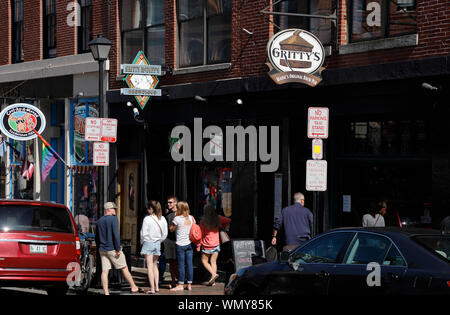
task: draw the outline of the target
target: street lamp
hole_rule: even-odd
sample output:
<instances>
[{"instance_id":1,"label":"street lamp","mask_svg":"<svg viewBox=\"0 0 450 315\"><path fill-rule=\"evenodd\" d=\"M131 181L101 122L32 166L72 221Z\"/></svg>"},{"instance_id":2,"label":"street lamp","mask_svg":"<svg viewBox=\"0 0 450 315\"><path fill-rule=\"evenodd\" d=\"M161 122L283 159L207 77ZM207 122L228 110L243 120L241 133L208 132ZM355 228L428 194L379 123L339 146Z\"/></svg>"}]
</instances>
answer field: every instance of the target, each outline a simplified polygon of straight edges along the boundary
<instances>
[{"instance_id":1,"label":"street lamp","mask_svg":"<svg viewBox=\"0 0 450 315\"><path fill-rule=\"evenodd\" d=\"M103 81L104 75L104 61L108 59L109 54L112 44L112 42L106 38L102 37L102 34L98 34L97 38L89 42L89 47L91 51L93 57L99 64L99 118L103 118L104 114L104 85ZM96 199L99 201L99 205L100 209L103 208L104 186L104 174L101 166L99 169L99 177L98 175L99 182L98 189L99 197Z\"/></svg>"}]
</instances>

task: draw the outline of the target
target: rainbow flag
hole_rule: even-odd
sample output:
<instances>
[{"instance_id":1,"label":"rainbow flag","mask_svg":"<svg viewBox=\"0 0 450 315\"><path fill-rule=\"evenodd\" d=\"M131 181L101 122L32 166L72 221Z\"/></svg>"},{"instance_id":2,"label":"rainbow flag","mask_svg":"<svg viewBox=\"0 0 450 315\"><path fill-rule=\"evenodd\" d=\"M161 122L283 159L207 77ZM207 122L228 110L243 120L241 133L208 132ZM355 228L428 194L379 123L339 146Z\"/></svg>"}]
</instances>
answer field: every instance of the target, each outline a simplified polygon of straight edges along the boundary
<instances>
[{"instance_id":1,"label":"rainbow flag","mask_svg":"<svg viewBox=\"0 0 450 315\"><path fill-rule=\"evenodd\" d=\"M45 142L43 143L42 156L42 164L41 169L42 167L41 173L42 181L45 181L47 176L58 159L58 155L49 144Z\"/></svg>"}]
</instances>

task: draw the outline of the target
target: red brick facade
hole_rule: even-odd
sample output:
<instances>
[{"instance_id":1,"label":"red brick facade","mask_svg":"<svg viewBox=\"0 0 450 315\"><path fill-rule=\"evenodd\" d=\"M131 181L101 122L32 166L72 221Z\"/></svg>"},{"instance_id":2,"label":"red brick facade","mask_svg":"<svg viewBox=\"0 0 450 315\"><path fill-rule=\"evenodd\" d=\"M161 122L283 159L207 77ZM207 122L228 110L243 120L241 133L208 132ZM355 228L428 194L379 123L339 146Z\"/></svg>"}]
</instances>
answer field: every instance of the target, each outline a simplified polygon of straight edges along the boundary
<instances>
[{"instance_id":1,"label":"red brick facade","mask_svg":"<svg viewBox=\"0 0 450 315\"><path fill-rule=\"evenodd\" d=\"M266 66L266 45L275 30L269 20L272 16L259 13L274 1L270 0L262 1L252 1L232 0L232 40L230 69L179 75L167 75L161 78L161 85L208 81L241 77L263 76L268 70ZM331 68L348 67L441 56L450 54L450 6L447 0L417 0L418 45L409 47L388 49L350 54L334 54L326 59L326 67ZM119 0L109 1L93 0L93 31L94 37L99 33L113 41L110 57L110 89L123 88L123 83L118 79L120 60L120 47ZM24 0L24 62L43 59L43 7L43 0ZM59 0L57 4L57 57L77 54L77 29L67 25L67 18L70 13L66 8L70 0ZM166 0L165 5L166 31L166 66L176 69L177 51L176 0ZM11 60L11 2L5 0L0 2L0 13L3 18L0 22L0 31L2 35L0 50L0 65L10 64ZM346 1L338 1L337 6L338 20L337 45L348 44ZM253 35L248 34L243 28L253 33Z\"/></svg>"}]
</instances>

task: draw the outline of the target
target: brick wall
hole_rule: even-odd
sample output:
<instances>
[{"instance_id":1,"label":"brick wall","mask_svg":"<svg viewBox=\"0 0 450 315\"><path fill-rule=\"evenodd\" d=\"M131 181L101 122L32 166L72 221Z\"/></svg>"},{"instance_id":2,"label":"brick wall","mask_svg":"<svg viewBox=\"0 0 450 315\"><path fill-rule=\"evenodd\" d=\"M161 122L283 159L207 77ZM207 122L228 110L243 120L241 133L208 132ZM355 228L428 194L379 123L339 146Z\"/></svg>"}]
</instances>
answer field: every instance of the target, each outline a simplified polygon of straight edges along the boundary
<instances>
[{"instance_id":1,"label":"brick wall","mask_svg":"<svg viewBox=\"0 0 450 315\"><path fill-rule=\"evenodd\" d=\"M57 57L74 55L77 54L77 27L69 25L67 19L69 15L72 11L67 11L67 5L73 0L60 0L56 2L56 55Z\"/></svg>"},{"instance_id":2,"label":"brick wall","mask_svg":"<svg viewBox=\"0 0 450 315\"><path fill-rule=\"evenodd\" d=\"M30 0L24 0L24 59L25 62L29 61L38 60L43 58L42 40L43 32L43 24L42 11L43 13L42 1ZM11 23L11 21L4 20L0 23Z\"/></svg>"},{"instance_id":3,"label":"brick wall","mask_svg":"<svg viewBox=\"0 0 450 315\"><path fill-rule=\"evenodd\" d=\"M0 46L0 65L9 64L11 60L11 23L8 23L8 21L11 21L11 3L8 1L0 1L0 15L2 18L0 21L0 34L2 34L2 40L0 40L1 45Z\"/></svg>"}]
</instances>

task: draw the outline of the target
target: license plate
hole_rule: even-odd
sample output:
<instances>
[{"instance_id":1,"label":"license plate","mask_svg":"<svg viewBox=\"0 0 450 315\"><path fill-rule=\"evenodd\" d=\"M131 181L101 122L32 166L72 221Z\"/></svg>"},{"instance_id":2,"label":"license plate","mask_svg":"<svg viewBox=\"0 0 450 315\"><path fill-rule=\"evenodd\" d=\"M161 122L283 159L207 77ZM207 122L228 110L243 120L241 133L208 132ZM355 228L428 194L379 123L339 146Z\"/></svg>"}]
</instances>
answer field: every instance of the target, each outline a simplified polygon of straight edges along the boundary
<instances>
[{"instance_id":1,"label":"license plate","mask_svg":"<svg viewBox=\"0 0 450 315\"><path fill-rule=\"evenodd\" d=\"M34 245L30 244L30 253L35 254L46 254L47 252L47 245Z\"/></svg>"}]
</instances>

